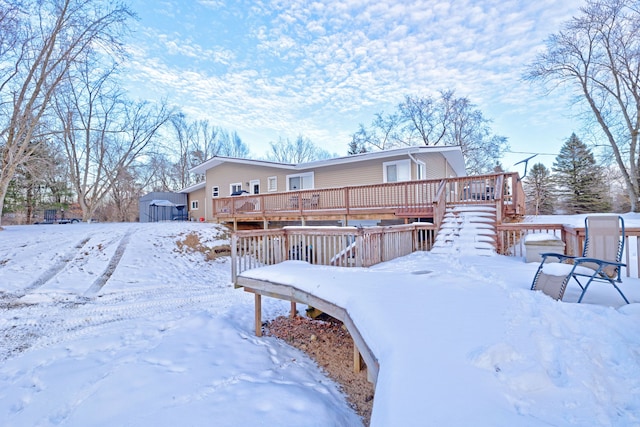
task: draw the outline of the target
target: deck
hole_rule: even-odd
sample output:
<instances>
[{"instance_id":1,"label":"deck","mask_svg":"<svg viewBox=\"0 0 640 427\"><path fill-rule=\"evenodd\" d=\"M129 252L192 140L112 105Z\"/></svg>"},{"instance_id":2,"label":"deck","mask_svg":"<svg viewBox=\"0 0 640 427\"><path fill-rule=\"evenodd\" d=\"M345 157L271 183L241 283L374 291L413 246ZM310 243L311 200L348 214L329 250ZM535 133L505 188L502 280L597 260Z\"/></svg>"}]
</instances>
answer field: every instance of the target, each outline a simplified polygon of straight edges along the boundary
<instances>
[{"instance_id":1,"label":"deck","mask_svg":"<svg viewBox=\"0 0 640 427\"><path fill-rule=\"evenodd\" d=\"M212 211L214 219L219 222L234 222L299 221L303 223L314 220L321 221L342 221L347 224L349 220L365 219L389 220L427 218L438 224L444 213L447 204L495 204L500 219L520 216L524 215L524 194L518 173L502 173L468 177L412 181L371 185L295 191L276 193L217 198L213 199Z\"/></svg>"}]
</instances>

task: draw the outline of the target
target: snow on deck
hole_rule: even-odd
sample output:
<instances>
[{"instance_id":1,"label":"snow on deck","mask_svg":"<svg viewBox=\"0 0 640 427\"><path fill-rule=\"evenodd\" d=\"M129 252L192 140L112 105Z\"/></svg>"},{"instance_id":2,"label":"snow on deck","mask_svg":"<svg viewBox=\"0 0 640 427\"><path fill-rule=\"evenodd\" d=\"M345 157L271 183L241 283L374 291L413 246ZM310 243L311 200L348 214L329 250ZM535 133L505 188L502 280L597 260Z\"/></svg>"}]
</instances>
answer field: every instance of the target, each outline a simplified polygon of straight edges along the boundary
<instances>
[{"instance_id":1,"label":"snow on deck","mask_svg":"<svg viewBox=\"0 0 640 427\"><path fill-rule=\"evenodd\" d=\"M332 302L346 310L380 363L372 420L374 426L446 425L451 426L487 425L636 425L640 417L640 361L638 357L640 305L634 304L614 309L603 305L621 306L621 300L613 288L601 287L587 294L593 304L576 304L557 302L538 292L528 290L537 264L525 264L520 259L495 256L489 269L486 257L472 256L461 258L423 253L414 254L367 269L316 266L297 260L244 272L241 276L290 286ZM625 292L632 302L640 301L640 285L626 282ZM564 300L571 301L577 291L569 287Z\"/></svg>"}]
</instances>

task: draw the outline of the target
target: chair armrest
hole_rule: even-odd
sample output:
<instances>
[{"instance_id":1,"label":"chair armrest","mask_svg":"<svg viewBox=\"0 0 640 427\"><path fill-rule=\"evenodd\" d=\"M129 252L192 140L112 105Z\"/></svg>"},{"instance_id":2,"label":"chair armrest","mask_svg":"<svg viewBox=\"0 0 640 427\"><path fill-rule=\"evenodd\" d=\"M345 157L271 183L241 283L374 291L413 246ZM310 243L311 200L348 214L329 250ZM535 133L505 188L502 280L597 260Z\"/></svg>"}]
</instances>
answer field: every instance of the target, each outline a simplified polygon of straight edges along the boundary
<instances>
[{"instance_id":1,"label":"chair armrest","mask_svg":"<svg viewBox=\"0 0 640 427\"><path fill-rule=\"evenodd\" d=\"M540 253L540 257L541 255L543 262L548 257L554 257L558 259L560 263L561 262L567 259L574 259L575 257L558 253L552 253L546 252L548 253Z\"/></svg>"},{"instance_id":2,"label":"chair armrest","mask_svg":"<svg viewBox=\"0 0 640 427\"><path fill-rule=\"evenodd\" d=\"M621 269L627 265L624 263L613 261L609 261L595 258L583 257L578 257L574 259L574 268L587 264L586 267L596 271L598 274L606 276L619 282L621 282ZM594 269L593 264L598 267ZM591 266L587 265L591 263Z\"/></svg>"},{"instance_id":3,"label":"chair armrest","mask_svg":"<svg viewBox=\"0 0 640 427\"><path fill-rule=\"evenodd\" d=\"M595 258L583 257L575 257L573 259L576 264L585 263L594 263L600 265L610 265L618 267L626 267L626 263L624 263L613 261L609 261Z\"/></svg>"}]
</instances>

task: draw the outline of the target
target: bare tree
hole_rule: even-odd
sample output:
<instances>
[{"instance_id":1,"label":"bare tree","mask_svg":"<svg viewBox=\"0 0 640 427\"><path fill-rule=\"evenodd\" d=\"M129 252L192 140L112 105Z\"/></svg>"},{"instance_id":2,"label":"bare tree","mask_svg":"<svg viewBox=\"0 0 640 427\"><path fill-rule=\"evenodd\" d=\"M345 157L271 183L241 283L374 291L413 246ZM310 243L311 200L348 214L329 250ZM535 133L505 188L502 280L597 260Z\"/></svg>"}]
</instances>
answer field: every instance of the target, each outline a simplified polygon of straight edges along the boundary
<instances>
[{"instance_id":1,"label":"bare tree","mask_svg":"<svg viewBox=\"0 0 640 427\"><path fill-rule=\"evenodd\" d=\"M230 133L226 130L222 130L218 133L219 143L219 149L217 154L230 157L243 158L249 157L249 148L240 138L236 131Z\"/></svg>"},{"instance_id":2,"label":"bare tree","mask_svg":"<svg viewBox=\"0 0 640 427\"><path fill-rule=\"evenodd\" d=\"M114 79L114 67L101 68L88 59L73 68L66 81L64 88L55 96L55 108L62 133L58 135L59 141L66 152L71 182L78 198L84 221L90 220L101 202L106 199L115 187L121 187L119 180L130 180L131 170L150 145L161 126L170 119L171 113L164 103L157 107L145 102L131 102L120 92Z\"/></svg>"},{"instance_id":3,"label":"bare tree","mask_svg":"<svg viewBox=\"0 0 640 427\"><path fill-rule=\"evenodd\" d=\"M137 179L138 175L137 167L133 166L129 170L121 171L111 187L110 196L107 201L105 210L110 211L110 219L122 222L130 222L138 220L138 202L143 193L142 186Z\"/></svg>"},{"instance_id":4,"label":"bare tree","mask_svg":"<svg viewBox=\"0 0 640 427\"><path fill-rule=\"evenodd\" d=\"M357 146L359 151L367 151L369 147L378 150L384 150L393 148L397 146L401 143L400 129L401 120L399 115L395 113L393 114L376 113L374 119L368 128L361 124L359 129L352 137L351 145Z\"/></svg>"},{"instance_id":5,"label":"bare tree","mask_svg":"<svg viewBox=\"0 0 640 427\"><path fill-rule=\"evenodd\" d=\"M268 160L285 163L294 163L294 164L330 158L331 154L317 146L308 138L300 135L293 141L280 138L277 143L271 142L270 144L271 150L267 156Z\"/></svg>"},{"instance_id":6,"label":"bare tree","mask_svg":"<svg viewBox=\"0 0 640 427\"><path fill-rule=\"evenodd\" d=\"M452 92L442 92L440 101L430 97L419 97L405 96L404 102L399 105L400 116L402 120L404 129L404 145L416 145L416 138L422 145L439 145L444 139L449 126L451 112L450 111L454 101Z\"/></svg>"},{"instance_id":7,"label":"bare tree","mask_svg":"<svg viewBox=\"0 0 640 427\"><path fill-rule=\"evenodd\" d=\"M438 98L406 96L403 102L398 105L397 112L385 115L378 113L368 128L362 125L352 137L350 147L371 148L383 150L402 146L423 145L457 145L461 147L466 163L467 173L483 173L491 171L496 162L501 158L508 145L506 137L492 134L489 120L485 118L481 111L466 98L457 98L453 91L443 91Z\"/></svg>"},{"instance_id":8,"label":"bare tree","mask_svg":"<svg viewBox=\"0 0 640 427\"><path fill-rule=\"evenodd\" d=\"M168 191L172 191L176 189L177 185L174 180L175 173L174 168L175 164L170 160L166 154L157 152L153 152L146 156L147 160L144 165L137 170L138 174L137 177L145 191L156 191L161 192Z\"/></svg>"},{"instance_id":9,"label":"bare tree","mask_svg":"<svg viewBox=\"0 0 640 427\"><path fill-rule=\"evenodd\" d=\"M456 98L449 94L445 94L442 101L449 105L443 108L447 111L443 122L447 125L442 140L443 145L460 145L465 162L467 173L472 174L489 173L508 148L508 142L506 137L493 134L489 126L489 122L477 108L466 98Z\"/></svg>"},{"instance_id":10,"label":"bare tree","mask_svg":"<svg viewBox=\"0 0 640 427\"><path fill-rule=\"evenodd\" d=\"M552 89L557 87L568 88L573 91L578 102L583 105L588 113L585 117L588 122L596 123L611 149L617 165L622 173L632 210L636 212L640 209L639 137L640 129L640 37L640 9L637 0L588 0L580 15L569 20L559 32L548 39L546 49L530 66L525 78L549 84Z\"/></svg>"},{"instance_id":11,"label":"bare tree","mask_svg":"<svg viewBox=\"0 0 640 427\"><path fill-rule=\"evenodd\" d=\"M87 53L99 48L103 55L117 52L119 48L118 39L127 21L132 15L126 6L105 1L69 0L26 0L20 3L9 3L2 0L0 16L0 50L2 54L2 64L11 64L10 67L0 66L0 152L0 213L3 206L8 186L18 166L25 163L38 145L49 135L43 124L43 119L48 110L52 98L62 83L72 65L85 58Z\"/></svg>"},{"instance_id":12,"label":"bare tree","mask_svg":"<svg viewBox=\"0 0 640 427\"><path fill-rule=\"evenodd\" d=\"M194 167L202 163L212 157L218 154L221 149L221 145L218 140L218 136L222 130L219 127L211 125L208 120L199 120L191 124L193 142L190 157L190 166Z\"/></svg>"},{"instance_id":13,"label":"bare tree","mask_svg":"<svg viewBox=\"0 0 640 427\"><path fill-rule=\"evenodd\" d=\"M186 122L185 115L181 113L174 116L171 120L171 125L175 139L176 144L172 144L177 160L170 172L173 172L169 178L170 180L175 181L175 186L179 188L186 188L189 184L189 170L192 166L190 162L190 154L193 150L192 146L194 142L193 126Z\"/></svg>"},{"instance_id":14,"label":"bare tree","mask_svg":"<svg viewBox=\"0 0 640 427\"><path fill-rule=\"evenodd\" d=\"M171 144L171 148L167 149L169 157L175 157L177 160L173 167L165 170L167 172L171 171L171 176L162 178L163 181L171 181L176 183L170 187L176 189L182 189L203 179L201 176L190 176L189 170L218 154L221 149L221 145L217 138L220 132L219 128L210 124L207 120L201 120L188 122L185 115L181 113L174 116L171 121L174 139L171 140L178 144ZM228 143L229 151L231 151L231 143Z\"/></svg>"}]
</instances>

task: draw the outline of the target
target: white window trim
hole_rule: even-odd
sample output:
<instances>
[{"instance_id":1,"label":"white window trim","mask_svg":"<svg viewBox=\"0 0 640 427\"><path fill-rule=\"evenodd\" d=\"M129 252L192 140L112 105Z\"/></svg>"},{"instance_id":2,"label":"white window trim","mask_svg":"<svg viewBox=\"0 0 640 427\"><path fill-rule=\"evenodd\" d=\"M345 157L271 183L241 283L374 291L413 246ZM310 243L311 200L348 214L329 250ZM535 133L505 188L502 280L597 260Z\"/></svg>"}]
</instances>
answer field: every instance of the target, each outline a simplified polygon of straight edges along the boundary
<instances>
[{"instance_id":1,"label":"white window trim","mask_svg":"<svg viewBox=\"0 0 640 427\"><path fill-rule=\"evenodd\" d=\"M258 194L262 191L261 184L259 179L256 179L249 181L249 191L251 195L255 194L253 191L254 185L257 184L259 189L259 193Z\"/></svg>"},{"instance_id":2,"label":"white window trim","mask_svg":"<svg viewBox=\"0 0 640 427\"><path fill-rule=\"evenodd\" d=\"M406 180L399 179L393 182L411 181L411 164L409 159L404 160L399 160L393 161L383 162L383 182L388 184L387 173L387 167L392 165L401 166L401 165L407 167L409 172L409 178ZM397 167L398 173L401 167Z\"/></svg>"},{"instance_id":3,"label":"white window trim","mask_svg":"<svg viewBox=\"0 0 640 427\"><path fill-rule=\"evenodd\" d=\"M270 192L276 192L277 190L277 176L272 176L267 178L267 191ZM273 187L269 184L271 184L272 181L274 183Z\"/></svg>"},{"instance_id":4,"label":"white window trim","mask_svg":"<svg viewBox=\"0 0 640 427\"><path fill-rule=\"evenodd\" d=\"M287 175L286 178L286 191L291 191L304 190L302 189L291 190L289 187L290 178L301 177L299 178L310 177L311 179L311 186L307 188L303 188L306 190L307 189L311 189L315 188L314 176L314 172L307 172L303 173Z\"/></svg>"},{"instance_id":5,"label":"white window trim","mask_svg":"<svg viewBox=\"0 0 640 427\"><path fill-rule=\"evenodd\" d=\"M231 195L234 191L234 186L239 187L241 191L243 189L242 186L242 182L237 182L235 183L231 183L229 187L229 195Z\"/></svg>"},{"instance_id":6,"label":"white window trim","mask_svg":"<svg viewBox=\"0 0 640 427\"><path fill-rule=\"evenodd\" d=\"M426 163L422 161L416 161L416 176L418 180L425 180L426 178ZM420 176L420 169L422 169L422 176Z\"/></svg>"},{"instance_id":7,"label":"white window trim","mask_svg":"<svg viewBox=\"0 0 640 427\"><path fill-rule=\"evenodd\" d=\"M192 200L190 204L190 210L195 211L195 210L199 210L199 201L197 200Z\"/></svg>"},{"instance_id":8,"label":"white window trim","mask_svg":"<svg viewBox=\"0 0 640 427\"><path fill-rule=\"evenodd\" d=\"M215 185L217 186L212 186L212 198L216 198L220 197L220 190L219 186Z\"/></svg>"}]
</instances>

